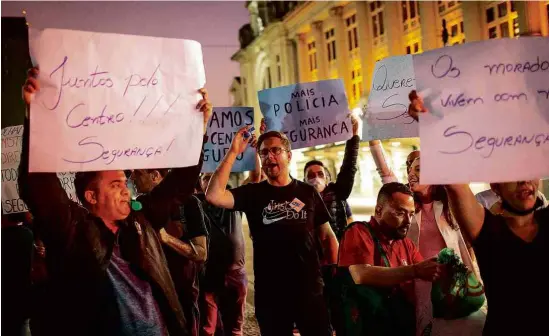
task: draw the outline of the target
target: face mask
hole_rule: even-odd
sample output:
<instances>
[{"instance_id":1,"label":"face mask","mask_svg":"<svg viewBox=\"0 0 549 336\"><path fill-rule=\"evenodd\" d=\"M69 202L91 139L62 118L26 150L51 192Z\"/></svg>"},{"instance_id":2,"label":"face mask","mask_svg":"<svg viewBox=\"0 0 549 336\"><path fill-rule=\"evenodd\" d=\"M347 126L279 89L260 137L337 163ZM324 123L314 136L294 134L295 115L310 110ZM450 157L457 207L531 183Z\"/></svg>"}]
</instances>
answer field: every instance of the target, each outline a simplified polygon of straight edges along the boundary
<instances>
[{"instance_id":1,"label":"face mask","mask_svg":"<svg viewBox=\"0 0 549 336\"><path fill-rule=\"evenodd\" d=\"M322 179L317 177L316 178L310 179L306 182L309 184L315 187L316 190L320 192L323 191L326 186L326 182Z\"/></svg>"},{"instance_id":2,"label":"face mask","mask_svg":"<svg viewBox=\"0 0 549 336\"><path fill-rule=\"evenodd\" d=\"M135 200L137 198L137 194L135 186L132 180L128 180L127 182L127 186L130 192L131 198L131 199Z\"/></svg>"}]
</instances>

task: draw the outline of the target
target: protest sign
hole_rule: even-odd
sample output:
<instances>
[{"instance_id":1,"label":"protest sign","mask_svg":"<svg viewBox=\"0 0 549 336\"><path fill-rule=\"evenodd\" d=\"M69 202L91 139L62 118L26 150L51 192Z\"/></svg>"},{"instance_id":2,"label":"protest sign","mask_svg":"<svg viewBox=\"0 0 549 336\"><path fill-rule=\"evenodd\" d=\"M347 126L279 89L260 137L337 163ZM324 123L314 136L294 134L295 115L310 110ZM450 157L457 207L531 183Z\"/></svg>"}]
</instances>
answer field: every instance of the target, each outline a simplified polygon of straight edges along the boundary
<instances>
[{"instance_id":1,"label":"protest sign","mask_svg":"<svg viewBox=\"0 0 549 336\"><path fill-rule=\"evenodd\" d=\"M421 182L425 184L444 184L478 182L501 182L536 179L549 176L549 39L541 37L522 37L518 39L502 39L477 42L434 50L414 57L414 65L418 91L425 93L423 97L428 113L421 113L419 122L422 153Z\"/></svg>"},{"instance_id":2,"label":"protest sign","mask_svg":"<svg viewBox=\"0 0 549 336\"><path fill-rule=\"evenodd\" d=\"M195 41L150 37L51 29L40 31L31 29L29 37L30 50L34 63L40 66L41 89L33 101L31 117L31 143L30 172L51 172L181 167L197 165L202 145L203 127L203 116L195 107L201 96L198 91L206 83L200 43Z\"/></svg>"},{"instance_id":3,"label":"protest sign","mask_svg":"<svg viewBox=\"0 0 549 336\"><path fill-rule=\"evenodd\" d=\"M410 91L416 89L415 77L412 55L405 55L387 58L377 62L374 69L372 83L369 94L367 106L363 115L363 119L362 140L368 140L417 137L419 135L417 122L408 115L409 98L408 97Z\"/></svg>"},{"instance_id":4,"label":"protest sign","mask_svg":"<svg viewBox=\"0 0 549 336\"><path fill-rule=\"evenodd\" d=\"M2 214L18 213L28 211L28 206L19 198L18 171L21 155L22 147L23 125L6 127L2 129L2 167L1 171L2 177L1 181L2 185ZM80 203L76 196L74 185L74 173L58 173L57 175L68 196L75 202Z\"/></svg>"},{"instance_id":5,"label":"protest sign","mask_svg":"<svg viewBox=\"0 0 549 336\"><path fill-rule=\"evenodd\" d=\"M204 146L204 156L202 172L213 172L217 167L229 149L234 135L238 130L245 126L254 124L254 112L253 107L215 107L211 118L208 124L208 128L207 133L209 137L207 142ZM232 172L240 172L249 171L255 169L255 158L256 152L255 148L249 146L246 150L238 156L232 168Z\"/></svg>"},{"instance_id":6,"label":"protest sign","mask_svg":"<svg viewBox=\"0 0 549 336\"><path fill-rule=\"evenodd\" d=\"M2 161L1 171L2 197L2 213L5 214L18 213L28 211L26 204L19 198L19 192L17 180L18 178L18 170L21 154L23 130L23 125L7 127L2 129L1 147L2 151L1 153Z\"/></svg>"},{"instance_id":7,"label":"protest sign","mask_svg":"<svg viewBox=\"0 0 549 336\"><path fill-rule=\"evenodd\" d=\"M259 91L258 95L261 111L265 118L267 130L283 131L292 143L292 149L297 149L347 140L352 137L352 128L349 116L349 109L343 83L340 79L334 79L308 83L301 83Z\"/></svg>"},{"instance_id":8,"label":"protest sign","mask_svg":"<svg viewBox=\"0 0 549 336\"><path fill-rule=\"evenodd\" d=\"M61 185L66 192L69 198L73 201L77 203L81 204L76 194L75 186L74 183L75 177L75 173L73 172L59 172L61 173L57 173L58 178L60 181Z\"/></svg>"}]
</instances>

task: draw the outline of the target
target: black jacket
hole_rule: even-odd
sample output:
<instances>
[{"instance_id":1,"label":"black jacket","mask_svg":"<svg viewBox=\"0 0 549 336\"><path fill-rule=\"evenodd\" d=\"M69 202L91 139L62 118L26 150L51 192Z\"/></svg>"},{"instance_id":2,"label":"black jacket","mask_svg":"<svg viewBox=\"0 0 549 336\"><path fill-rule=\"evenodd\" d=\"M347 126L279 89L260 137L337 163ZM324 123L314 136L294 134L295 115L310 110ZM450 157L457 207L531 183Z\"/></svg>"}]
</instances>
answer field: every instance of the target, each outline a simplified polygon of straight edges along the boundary
<instances>
[{"instance_id":1,"label":"black jacket","mask_svg":"<svg viewBox=\"0 0 549 336\"><path fill-rule=\"evenodd\" d=\"M35 219L35 229L42 238L48 251L47 256L48 271L50 276L47 309L40 317L46 335L109 335L114 331L103 329L118 319L119 313L114 297L112 285L108 278L106 270L109 265L116 237L102 221L74 202L70 200L55 173L28 173L29 155L29 126L26 120L23 138L23 147L19 172L20 196L28 206ZM135 273L149 282L170 335L188 335L186 323L156 230L166 225L170 218L170 211L173 207L183 203L192 193L201 169L202 155L197 166L173 169L153 191L138 198L143 206L141 211L132 211L124 221L119 222L119 242L121 254L130 264Z\"/></svg>"},{"instance_id":2,"label":"black jacket","mask_svg":"<svg viewBox=\"0 0 549 336\"><path fill-rule=\"evenodd\" d=\"M329 183L321 194L324 202L331 216L330 225L339 240L347 224L346 205L346 201L350 195L354 184L354 180L357 169L357 163L360 140L359 136L355 135L346 142L344 157L340 171L335 182Z\"/></svg>"}]
</instances>

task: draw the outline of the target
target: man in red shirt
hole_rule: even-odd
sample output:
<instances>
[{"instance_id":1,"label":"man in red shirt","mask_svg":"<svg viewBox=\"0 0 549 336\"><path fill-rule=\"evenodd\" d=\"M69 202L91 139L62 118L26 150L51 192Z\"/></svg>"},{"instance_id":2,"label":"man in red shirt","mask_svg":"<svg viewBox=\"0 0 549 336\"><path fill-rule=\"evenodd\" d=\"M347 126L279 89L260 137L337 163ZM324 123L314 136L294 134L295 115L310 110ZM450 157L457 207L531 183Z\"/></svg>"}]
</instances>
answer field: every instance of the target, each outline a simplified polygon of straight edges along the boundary
<instances>
[{"instance_id":1,"label":"man in red shirt","mask_svg":"<svg viewBox=\"0 0 549 336\"><path fill-rule=\"evenodd\" d=\"M413 194L406 185L396 182L384 184L379 193L374 215L369 223L358 223L347 228L340 244L338 267L349 267L349 272L355 284L360 285L367 285L391 292L391 296L403 295L410 303L414 304L413 285L413 280L417 278L432 282L438 278L442 270L442 266L436 262L436 258L424 260L416 246L406 235L410 227L412 217L415 212Z\"/></svg>"}]
</instances>

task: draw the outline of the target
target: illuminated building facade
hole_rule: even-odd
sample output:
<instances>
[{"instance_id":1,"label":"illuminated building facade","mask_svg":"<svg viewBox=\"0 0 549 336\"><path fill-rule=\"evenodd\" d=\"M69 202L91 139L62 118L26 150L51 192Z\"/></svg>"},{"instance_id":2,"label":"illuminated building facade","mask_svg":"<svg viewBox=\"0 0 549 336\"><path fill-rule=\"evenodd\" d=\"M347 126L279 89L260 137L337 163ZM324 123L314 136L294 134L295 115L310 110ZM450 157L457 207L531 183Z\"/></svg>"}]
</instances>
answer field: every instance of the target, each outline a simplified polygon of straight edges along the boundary
<instances>
[{"instance_id":1,"label":"illuminated building facade","mask_svg":"<svg viewBox=\"0 0 549 336\"><path fill-rule=\"evenodd\" d=\"M257 95L259 90L302 82L339 78L343 80L351 110L361 108L367 97L375 62L389 56L420 53L427 50L464 43L495 38L512 38L524 35L549 36L549 1L531 2L517 1L342 1L296 2L248 1L246 5L250 13L250 23L240 30L241 49L231 58L240 63L241 99L244 106L254 106L258 124L261 117ZM351 202L353 206L371 206L374 202L374 197L381 185L374 162L369 152L368 144L364 142L361 146L359 167ZM333 175L340 168L344 148L342 142L331 145L321 146L295 151L293 173L296 178L302 179L304 163L311 159L319 159L326 163ZM408 153L419 146L419 139L407 139L389 140L383 142L392 168L401 181L405 179L405 158ZM473 189L484 190L487 185L475 185Z\"/></svg>"}]
</instances>

